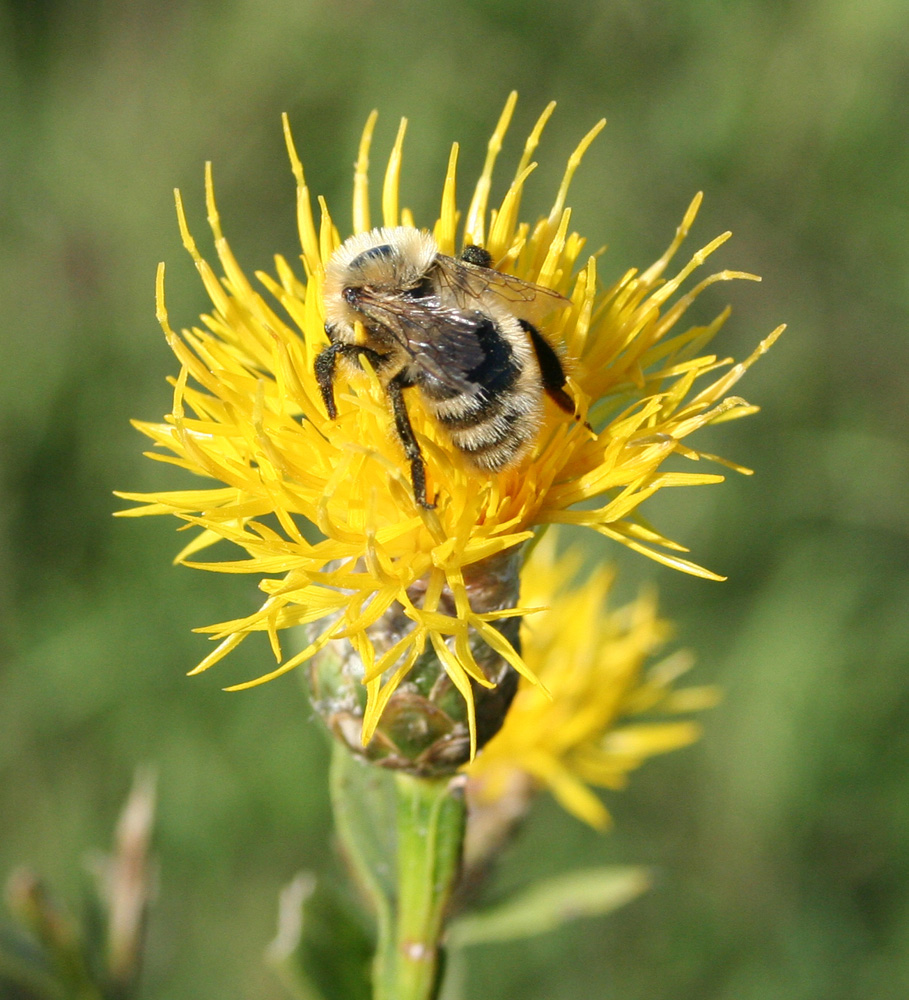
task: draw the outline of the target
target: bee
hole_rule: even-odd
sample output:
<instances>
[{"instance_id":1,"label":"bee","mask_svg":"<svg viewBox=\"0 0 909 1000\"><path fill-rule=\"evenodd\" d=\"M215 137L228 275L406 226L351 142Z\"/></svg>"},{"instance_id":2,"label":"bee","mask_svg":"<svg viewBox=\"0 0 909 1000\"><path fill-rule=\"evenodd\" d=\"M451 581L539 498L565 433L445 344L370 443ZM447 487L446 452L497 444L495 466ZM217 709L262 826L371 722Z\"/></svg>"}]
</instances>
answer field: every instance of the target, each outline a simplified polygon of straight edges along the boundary
<instances>
[{"instance_id":1,"label":"bee","mask_svg":"<svg viewBox=\"0 0 909 1000\"><path fill-rule=\"evenodd\" d=\"M427 500L425 463L408 415L403 391L414 388L454 446L474 468L495 472L516 464L532 446L542 422L544 392L563 410L574 415L575 405L565 390L566 376L558 354L537 329L541 320L569 303L560 294L493 269L491 255L483 248L468 245L458 259L441 254L431 234L409 227L375 229L349 238L336 250L327 265L323 289L328 345L316 357L314 371L329 418L337 417L334 388L338 357L355 364L364 356L376 372L390 400L396 431L408 459L415 502L427 509L436 506ZM359 322L365 331L365 342L360 342L354 325Z\"/></svg>"}]
</instances>

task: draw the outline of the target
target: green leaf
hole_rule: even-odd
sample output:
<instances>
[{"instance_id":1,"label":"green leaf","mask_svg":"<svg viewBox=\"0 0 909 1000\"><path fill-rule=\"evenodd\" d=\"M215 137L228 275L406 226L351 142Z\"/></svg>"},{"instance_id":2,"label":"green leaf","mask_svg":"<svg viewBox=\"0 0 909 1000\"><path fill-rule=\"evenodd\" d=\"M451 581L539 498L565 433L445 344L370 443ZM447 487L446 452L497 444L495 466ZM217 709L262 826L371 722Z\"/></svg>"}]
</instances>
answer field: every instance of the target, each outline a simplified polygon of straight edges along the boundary
<instances>
[{"instance_id":1,"label":"green leaf","mask_svg":"<svg viewBox=\"0 0 909 1000\"><path fill-rule=\"evenodd\" d=\"M448 946L453 949L479 944L521 939L552 931L571 920L605 914L619 908L642 894L651 885L647 870L639 867L604 867L573 872L551 878L535 885L504 903L481 912L461 917L450 924L447 940Z\"/></svg>"},{"instance_id":2,"label":"green leaf","mask_svg":"<svg viewBox=\"0 0 909 1000\"><path fill-rule=\"evenodd\" d=\"M303 871L281 893L278 932L268 951L268 958L292 996L299 1000L370 1000L372 993L370 982L374 943L371 933L352 902L324 880Z\"/></svg>"},{"instance_id":3,"label":"green leaf","mask_svg":"<svg viewBox=\"0 0 909 1000\"><path fill-rule=\"evenodd\" d=\"M352 868L361 890L376 910L377 918L382 920L382 909L390 909L395 896L397 879L395 860L397 852L396 830L397 826L397 795L393 773L357 758L334 740L331 768L331 794L337 832L345 860Z\"/></svg>"}]
</instances>

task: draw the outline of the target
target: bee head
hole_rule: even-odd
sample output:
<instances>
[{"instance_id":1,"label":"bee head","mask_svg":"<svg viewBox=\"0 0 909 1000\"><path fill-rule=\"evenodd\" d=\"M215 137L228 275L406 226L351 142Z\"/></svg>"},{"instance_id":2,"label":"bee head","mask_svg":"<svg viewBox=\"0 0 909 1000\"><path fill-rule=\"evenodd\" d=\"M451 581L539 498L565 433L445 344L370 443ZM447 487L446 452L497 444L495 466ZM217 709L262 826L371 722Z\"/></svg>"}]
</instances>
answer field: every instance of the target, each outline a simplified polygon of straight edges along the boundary
<instances>
[{"instance_id":1,"label":"bee head","mask_svg":"<svg viewBox=\"0 0 909 1000\"><path fill-rule=\"evenodd\" d=\"M334 252L327 266L323 288L326 320L330 325L349 325L359 318L356 308L359 290L366 289L381 294L398 294L420 284L438 254L438 248L431 234L411 227L378 228L350 237Z\"/></svg>"}]
</instances>

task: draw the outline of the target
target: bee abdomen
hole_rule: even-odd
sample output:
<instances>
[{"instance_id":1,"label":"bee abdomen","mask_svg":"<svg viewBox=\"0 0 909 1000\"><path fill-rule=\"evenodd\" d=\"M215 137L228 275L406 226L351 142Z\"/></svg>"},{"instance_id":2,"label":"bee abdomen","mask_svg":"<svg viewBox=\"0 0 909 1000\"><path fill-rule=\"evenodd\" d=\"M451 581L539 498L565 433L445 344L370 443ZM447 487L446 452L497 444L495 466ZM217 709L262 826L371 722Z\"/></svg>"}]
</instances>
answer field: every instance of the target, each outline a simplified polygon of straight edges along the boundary
<instances>
[{"instance_id":1,"label":"bee abdomen","mask_svg":"<svg viewBox=\"0 0 909 1000\"><path fill-rule=\"evenodd\" d=\"M498 416L502 410L502 397L489 397L485 391L481 390L473 394L462 393L450 399L430 402L434 416L450 433L475 427Z\"/></svg>"},{"instance_id":2,"label":"bee abdomen","mask_svg":"<svg viewBox=\"0 0 909 1000\"><path fill-rule=\"evenodd\" d=\"M456 429L448 428L452 443L477 467L491 471L497 471L513 463L525 451L536 435L538 424L538 414L526 398L513 397L494 402L496 411L491 415L477 414L473 424L464 423Z\"/></svg>"}]
</instances>

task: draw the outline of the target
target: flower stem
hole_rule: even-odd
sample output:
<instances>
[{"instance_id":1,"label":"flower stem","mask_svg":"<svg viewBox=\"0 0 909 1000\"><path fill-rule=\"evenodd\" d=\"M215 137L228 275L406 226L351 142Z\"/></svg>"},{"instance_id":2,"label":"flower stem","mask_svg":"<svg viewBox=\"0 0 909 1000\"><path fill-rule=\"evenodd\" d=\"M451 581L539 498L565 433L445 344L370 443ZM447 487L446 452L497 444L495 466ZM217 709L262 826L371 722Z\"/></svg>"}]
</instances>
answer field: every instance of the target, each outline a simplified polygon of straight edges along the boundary
<instances>
[{"instance_id":1,"label":"flower stem","mask_svg":"<svg viewBox=\"0 0 909 1000\"><path fill-rule=\"evenodd\" d=\"M397 885L395 918L384 941L380 939L376 956L374 1000L432 1000L437 997L441 982L441 939L447 904L459 872L465 828L465 803L460 779L442 778L428 779L397 772L395 776L397 803Z\"/></svg>"}]
</instances>

